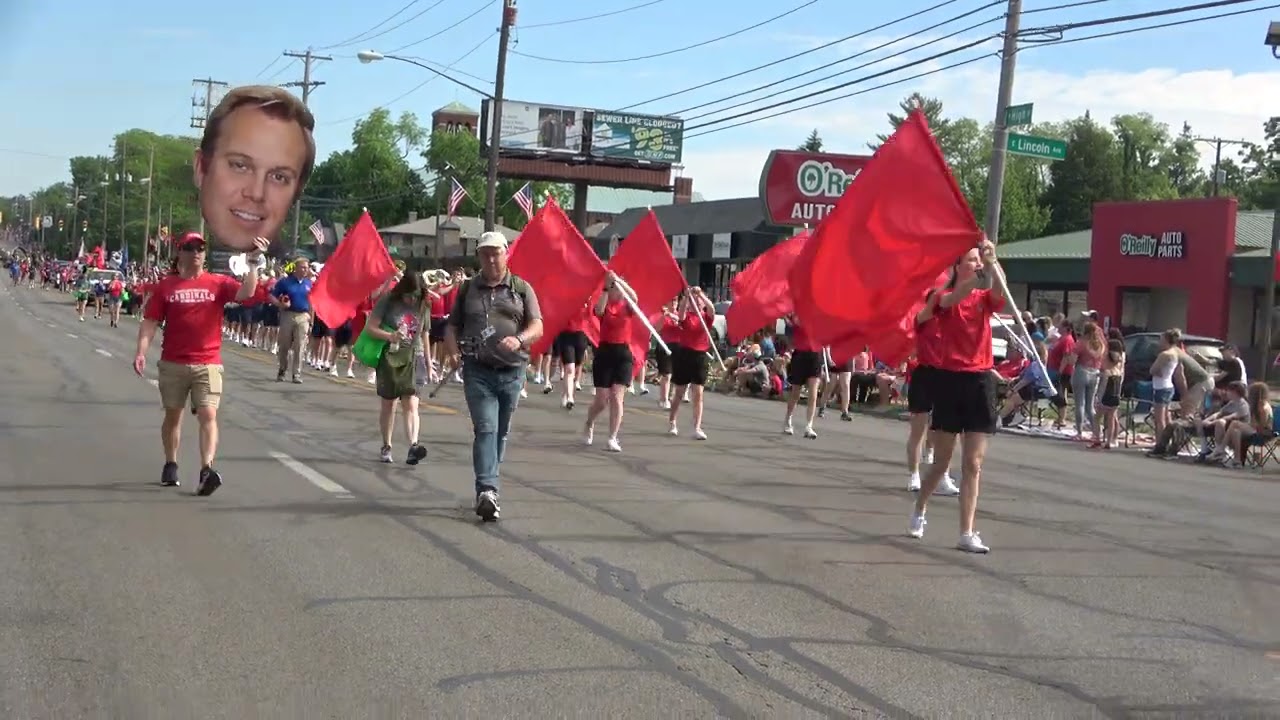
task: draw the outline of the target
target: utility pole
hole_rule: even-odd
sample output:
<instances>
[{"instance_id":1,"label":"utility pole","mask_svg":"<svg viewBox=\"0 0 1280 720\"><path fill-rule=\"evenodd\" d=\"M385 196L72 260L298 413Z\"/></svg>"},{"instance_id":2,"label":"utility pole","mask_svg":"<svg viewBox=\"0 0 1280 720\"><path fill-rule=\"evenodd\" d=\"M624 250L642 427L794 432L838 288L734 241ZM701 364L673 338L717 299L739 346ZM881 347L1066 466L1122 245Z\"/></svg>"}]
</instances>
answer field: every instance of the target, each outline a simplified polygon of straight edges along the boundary
<instances>
[{"instance_id":1,"label":"utility pole","mask_svg":"<svg viewBox=\"0 0 1280 720\"><path fill-rule=\"evenodd\" d=\"M516 0L504 0L494 91L490 114L492 119L492 124L489 135L488 161L486 187L484 228L487 233L495 228L496 204L496 193L501 140L502 110L508 49L511 28L515 25L517 14Z\"/></svg>"},{"instance_id":2,"label":"utility pole","mask_svg":"<svg viewBox=\"0 0 1280 720\"><path fill-rule=\"evenodd\" d=\"M300 87L303 105L308 106L311 89L326 84L322 81L312 81L312 63L319 61L331 61L333 57L315 55L309 48L305 52L285 52L284 56L302 59L304 63L304 72L302 81L286 83L282 87ZM295 202L293 232L293 239L290 251L296 250L299 242L300 234L301 191Z\"/></svg>"},{"instance_id":3,"label":"utility pole","mask_svg":"<svg viewBox=\"0 0 1280 720\"><path fill-rule=\"evenodd\" d=\"M147 180L148 189L145 210L144 234L142 247L143 251L144 263L146 262L150 254L151 207L154 184L154 168L155 148L152 144L149 155L149 162Z\"/></svg>"},{"instance_id":4,"label":"utility pole","mask_svg":"<svg viewBox=\"0 0 1280 720\"><path fill-rule=\"evenodd\" d=\"M125 232L126 212L125 204L126 196L126 184L130 181L127 172L127 137L121 137L121 144L120 189L121 212L120 210L120 235L121 249L122 255L127 245L127 241ZM104 245L104 251L110 249Z\"/></svg>"},{"instance_id":5,"label":"utility pole","mask_svg":"<svg viewBox=\"0 0 1280 720\"><path fill-rule=\"evenodd\" d=\"M205 85L205 92L203 100L197 95L193 97L192 102L193 108L190 127L202 130L206 127L208 120L213 108L213 96L215 87L230 87L227 82L214 80L210 77L204 79L193 79L193 85ZM200 217L200 227L199 232L203 236L205 232L205 221L201 212Z\"/></svg>"},{"instance_id":6,"label":"utility pole","mask_svg":"<svg viewBox=\"0 0 1280 720\"><path fill-rule=\"evenodd\" d=\"M1203 142L1215 144L1215 158L1213 166L1212 189L1212 197L1218 197L1220 193L1220 186L1224 179L1221 169L1222 151L1224 145L1235 145L1248 146L1252 144L1247 141L1241 140L1231 140L1218 137L1211 138L1203 137L1192 138L1193 142Z\"/></svg>"},{"instance_id":7,"label":"utility pole","mask_svg":"<svg viewBox=\"0 0 1280 720\"><path fill-rule=\"evenodd\" d=\"M1017 42L1020 28L1021 0L1009 0L1007 10L993 139L992 156L989 172L985 228L988 239L995 244L998 240L999 228L1009 132L1004 114L1011 103L1016 64Z\"/></svg>"}]
</instances>

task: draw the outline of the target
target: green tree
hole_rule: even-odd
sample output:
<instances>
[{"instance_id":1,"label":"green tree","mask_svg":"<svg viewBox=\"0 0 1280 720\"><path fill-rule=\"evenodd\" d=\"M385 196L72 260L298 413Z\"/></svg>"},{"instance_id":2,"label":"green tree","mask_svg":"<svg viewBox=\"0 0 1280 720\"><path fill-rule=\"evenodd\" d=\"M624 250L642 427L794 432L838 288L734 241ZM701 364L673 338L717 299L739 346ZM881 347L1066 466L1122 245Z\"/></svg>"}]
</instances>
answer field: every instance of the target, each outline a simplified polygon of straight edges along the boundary
<instances>
[{"instance_id":1,"label":"green tree","mask_svg":"<svg viewBox=\"0 0 1280 720\"><path fill-rule=\"evenodd\" d=\"M894 132L912 111L918 109L922 111L930 129L949 164L955 154L963 151L963 144L966 139L962 132L953 128L953 121L944 117L942 102L935 98L927 97L917 92L908 96L899 104L902 114L890 113L886 114ZM875 150L889 138L888 134L877 135L878 141L869 145L870 149Z\"/></svg>"},{"instance_id":2,"label":"green tree","mask_svg":"<svg viewBox=\"0 0 1280 720\"><path fill-rule=\"evenodd\" d=\"M395 121L386 109L377 109L355 124L352 133L352 148L331 155L316 168L303 197L304 220L317 217L326 222L351 224L367 209L377 224L392 225L406 222L411 212L424 213L427 198L421 175L405 159L415 150L419 150L425 133L412 113L404 113Z\"/></svg>"},{"instance_id":3,"label":"green tree","mask_svg":"<svg viewBox=\"0 0 1280 720\"><path fill-rule=\"evenodd\" d=\"M1206 194L1208 178L1200 166L1200 156L1190 124L1184 122L1181 133L1169 143L1163 156L1160 161L1160 166L1178 197L1198 197Z\"/></svg>"},{"instance_id":4,"label":"green tree","mask_svg":"<svg viewBox=\"0 0 1280 720\"><path fill-rule=\"evenodd\" d=\"M1142 201L1178 198L1179 194L1163 164L1170 150L1170 139L1167 125L1158 122L1148 113L1118 115L1111 120L1116 140L1115 148L1119 159L1119 195L1115 199Z\"/></svg>"},{"instance_id":5,"label":"green tree","mask_svg":"<svg viewBox=\"0 0 1280 720\"><path fill-rule=\"evenodd\" d=\"M479 139L470 133L437 131L432 134L428 148L423 154L429 171L435 180L428 192L432 198L428 212L444 214L448 207L448 199L452 189L450 179L456 179L468 192L456 211L458 215L483 217L487 176L487 160L481 156ZM524 179L499 179L496 191L497 209L495 215L498 223L517 230L522 229L527 222L524 212L511 198L526 184ZM537 205L541 206L549 193L563 207L567 209L572 205L572 191L567 185L544 182L533 182L531 188Z\"/></svg>"},{"instance_id":6,"label":"green tree","mask_svg":"<svg viewBox=\"0 0 1280 720\"><path fill-rule=\"evenodd\" d=\"M997 239L1003 243L1042 236L1049 219L1048 210L1040 201L1048 182L1048 174L1043 162L1030 158L1007 154L1003 184L1000 225ZM951 162L952 172L980 223L985 221L987 207L989 168L991 160L994 129L992 123L980 129L973 119L961 118L952 123L956 143ZM1033 132L1052 132L1048 129L1036 128Z\"/></svg>"},{"instance_id":7,"label":"green tree","mask_svg":"<svg viewBox=\"0 0 1280 720\"><path fill-rule=\"evenodd\" d=\"M807 138L797 149L801 151L817 153L823 151L823 142L817 130L813 129Z\"/></svg>"},{"instance_id":8,"label":"green tree","mask_svg":"<svg viewBox=\"0 0 1280 720\"><path fill-rule=\"evenodd\" d=\"M1095 122L1087 112L1083 116L1067 123L1068 152L1064 161L1051 163L1049 171L1051 182L1042 199L1049 212L1049 221L1046 227L1046 233L1055 234L1088 229L1092 224L1092 207L1095 202L1115 199L1121 196L1121 179L1120 154L1117 150L1115 137L1104 127Z\"/></svg>"}]
</instances>

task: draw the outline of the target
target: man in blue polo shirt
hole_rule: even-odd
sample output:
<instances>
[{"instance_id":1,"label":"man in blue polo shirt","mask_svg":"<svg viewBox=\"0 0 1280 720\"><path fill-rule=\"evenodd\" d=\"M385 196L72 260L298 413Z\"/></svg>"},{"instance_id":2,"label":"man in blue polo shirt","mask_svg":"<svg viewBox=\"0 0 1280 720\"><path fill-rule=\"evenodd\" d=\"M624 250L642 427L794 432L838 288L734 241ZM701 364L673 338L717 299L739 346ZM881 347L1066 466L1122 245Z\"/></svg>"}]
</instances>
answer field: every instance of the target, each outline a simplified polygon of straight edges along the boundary
<instances>
[{"instance_id":1,"label":"man in blue polo shirt","mask_svg":"<svg viewBox=\"0 0 1280 720\"><path fill-rule=\"evenodd\" d=\"M300 368L305 347L308 340L312 311L310 296L312 285L309 262L306 258L297 258L291 273L277 281L272 291L273 301L280 310L278 338L278 363L277 383L284 380L286 372L290 370L293 384L301 384Z\"/></svg>"}]
</instances>

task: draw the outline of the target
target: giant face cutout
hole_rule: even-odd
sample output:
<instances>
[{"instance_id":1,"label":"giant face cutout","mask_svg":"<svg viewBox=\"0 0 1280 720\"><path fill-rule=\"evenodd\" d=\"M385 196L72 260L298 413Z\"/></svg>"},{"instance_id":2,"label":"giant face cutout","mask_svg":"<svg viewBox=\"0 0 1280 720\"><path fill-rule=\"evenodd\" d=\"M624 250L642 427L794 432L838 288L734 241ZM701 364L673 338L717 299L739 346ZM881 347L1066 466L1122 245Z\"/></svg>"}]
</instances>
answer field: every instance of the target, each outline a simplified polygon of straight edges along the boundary
<instances>
[{"instance_id":1,"label":"giant face cutout","mask_svg":"<svg viewBox=\"0 0 1280 720\"><path fill-rule=\"evenodd\" d=\"M246 104L232 111L223 120L214 150L208 157L197 149L195 157L195 181L199 190L201 211L215 242L240 252L251 250L257 236L270 239L277 237L300 190L299 183L308 154L305 131L294 121L274 117L258 107Z\"/></svg>"}]
</instances>

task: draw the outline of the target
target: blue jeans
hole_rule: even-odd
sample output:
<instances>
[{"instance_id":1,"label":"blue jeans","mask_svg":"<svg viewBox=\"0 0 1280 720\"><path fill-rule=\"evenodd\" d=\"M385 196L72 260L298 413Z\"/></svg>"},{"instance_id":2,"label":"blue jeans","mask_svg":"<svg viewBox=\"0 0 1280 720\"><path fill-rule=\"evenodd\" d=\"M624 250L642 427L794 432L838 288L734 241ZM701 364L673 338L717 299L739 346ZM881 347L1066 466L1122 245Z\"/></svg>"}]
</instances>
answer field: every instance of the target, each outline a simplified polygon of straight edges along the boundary
<instances>
[{"instance_id":1,"label":"blue jeans","mask_svg":"<svg viewBox=\"0 0 1280 720\"><path fill-rule=\"evenodd\" d=\"M517 406L525 372L525 365L509 368L494 368L478 362L466 362L463 368L464 394L472 421L474 434L472 453L476 494L488 490L499 491L499 466L505 456L506 443L512 416Z\"/></svg>"}]
</instances>

